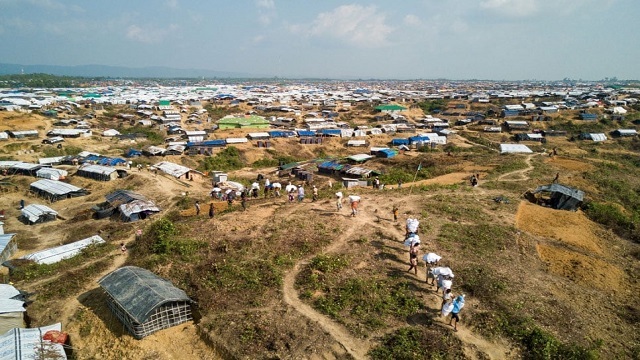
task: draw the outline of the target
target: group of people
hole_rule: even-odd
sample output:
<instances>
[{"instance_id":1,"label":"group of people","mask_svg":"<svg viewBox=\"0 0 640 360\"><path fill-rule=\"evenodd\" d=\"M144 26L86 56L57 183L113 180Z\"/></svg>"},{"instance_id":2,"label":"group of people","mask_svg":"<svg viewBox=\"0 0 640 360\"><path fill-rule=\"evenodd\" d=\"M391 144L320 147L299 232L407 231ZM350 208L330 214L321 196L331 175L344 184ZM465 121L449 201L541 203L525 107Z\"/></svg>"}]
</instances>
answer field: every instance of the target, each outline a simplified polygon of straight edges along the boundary
<instances>
[{"instance_id":1,"label":"group of people","mask_svg":"<svg viewBox=\"0 0 640 360\"><path fill-rule=\"evenodd\" d=\"M439 266L441 257L434 253L428 253L423 256L427 269L425 283L436 287L436 295L442 288L442 301L440 307L441 316L446 317L450 315L449 325L457 332L457 325L460 320L459 314L465 303L465 294L455 296L452 291L452 287L454 275L450 268ZM421 243L418 233L419 220L412 218L407 218L405 245L409 247L409 268L407 272L413 271L417 276L419 251ZM397 207L394 206L394 215Z\"/></svg>"}]
</instances>

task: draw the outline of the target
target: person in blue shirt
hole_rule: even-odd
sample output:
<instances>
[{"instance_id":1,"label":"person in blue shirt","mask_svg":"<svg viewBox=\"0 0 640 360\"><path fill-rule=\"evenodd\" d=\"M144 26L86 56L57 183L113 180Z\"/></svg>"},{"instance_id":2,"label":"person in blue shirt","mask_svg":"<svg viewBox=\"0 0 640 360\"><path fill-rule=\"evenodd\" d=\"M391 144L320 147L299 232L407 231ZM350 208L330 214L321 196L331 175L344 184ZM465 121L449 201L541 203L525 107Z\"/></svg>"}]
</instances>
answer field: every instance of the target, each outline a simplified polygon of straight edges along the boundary
<instances>
[{"instance_id":1,"label":"person in blue shirt","mask_svg":"<svg viewBox=\"0 0 640 360\"><path fill-rule=\"evenodd\" d=\"M464 306L465 302L465 295L459 295L453 302L453 308L451 314L452 314L449 325L454 327L454 331L457 331L457 324L460 320L459 315L460 312ZM456 322L452 325L453 320Z\"/></svg>"}]
</instances>

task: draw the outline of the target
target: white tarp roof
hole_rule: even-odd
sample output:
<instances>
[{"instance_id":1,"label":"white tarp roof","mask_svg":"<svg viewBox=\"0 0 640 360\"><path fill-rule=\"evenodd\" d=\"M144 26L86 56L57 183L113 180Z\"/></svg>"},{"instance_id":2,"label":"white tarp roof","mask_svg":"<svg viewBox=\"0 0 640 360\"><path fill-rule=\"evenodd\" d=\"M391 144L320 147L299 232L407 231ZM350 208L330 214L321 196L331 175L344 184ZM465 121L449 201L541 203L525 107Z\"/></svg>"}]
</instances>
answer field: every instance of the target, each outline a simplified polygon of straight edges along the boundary
<instances>
[{"instance_id":1,"label":"white tarp roof","mask_svg":"<svg viewBox=\"0 0 640 360\"><path fill-rule=\"evenodd\" d=\"M151 167L159 170L174 177L178 178L183 175L192 170L191 169L168 161L164 161L151 166Z\"/></svg>"},{"instance_id":2,"label":"white tarp roof","mask_svg":"<svg viewBox=\"0 0 640 360\"><path fill-rule=\"evenodd\" d=\"M4 299L0 298L0 314L4 313L17 312L25 312L26 310L24 307L24 302L19 300L9 299Z\"/></svg>"},{"instance_id":3,"label":"white tarp roof","mask_svg":"<svg viewBox=\"0 0 640 360\"><path fill-rule=\"evenodd\" d=\"M543 138L542 134L536 133L528 133L527 136L529 139L541 139Z\"/></svg>"},{"instance_id":4,"label":"white tarp roof","mask_svg":"<svg viewBox=\"0 0 640 360\"><path fill-rule=\"evenodd\" d=\"M617 129L616 131L621 134L632 135L638 134L637 133L636 129Z\"/></svg>"},{"instance_id":5,"label":"white tarp roof","mask_svg":"<svg viewBox=\"0 0 640 360\"><path fill-rule=\"evenodd\" d=\"M4 160L5 161L0 161L0 168L10 168L19 163L20 163L20 161L16 161Z\"/></svg>"},{"instance_id":6,"label":"white tarp roof","mask_svg":"<svg viewBox=\"0 0 640 360\"><path fill-rule=\"evenodd\" d=\"M2 253L16 234L14 233L7 233L3 234L0 234L0 254Z\"/></svg>"},{"instance_id":7,"label":"white tarp roof","mask_svg":"<svg viewBox=\"0 0 640 360\"><path fill-rule=\"evenodd\" d=\"M607 140L607 138L605 134L603 133L590 133L589 135L592 140L595 141L603 141Z\"/></svg>"},{"instance_id":8,"label":"white tarp roof","mask_svg":"<svg viewBox=\"0 0 640 360\"><path fill-rule=\"evenodd\" d=\"M248 142L248 139L244 137L240 138L229 138L225 139L225 140L227 144L238 143L244 143Z\"/></svg>"},{"instance_id":9,"label":"white tarp roof","mask_svg":"<svg viewBox=\"0 0 640 360\"><path fill-rule=\"evenodd\" d=\"M74 256L80 253L85 248L93 244L103 243L105 242L98 234L91 237L64 245L40 251L24 256L23 259L32 260L39 264L52 264Z\"/></svg>"},{"instance_id":10,"label":"white tarp roof","mask_svg":"<svg viewBox=\"0 0 640 360\"><path fill-rule=\"evenodd\" d=\"M3 131L4 132L0 132L0 139L8 139L8 137L9 137L7 133Z\"/></svg>"},{"instance_id":11,"label":"white tarp roof","mask_svg":"<svg viewBox=\"0 0 640 360\"><path fill-rule=\"evenodd\" d=\"M207 134L205 131L201 130L195 130L191 131L187 130L186 132L185 130L185 135L190 136L206 136Z\"/></svg>"},{"instance_id":12,"label":"white tarp roof","mask_svg":"<svg viewBox=\"0 0 640 360\"><path fill-rule=\"evenodd\" d=\"M21 209L21 215L32 223L37 222L40 217L44 215L50 214L56 216L59 214L56 211L44 205L31 204Z\"/></svg>"},{"instance_id":13,"label":"white tarp roof","mask_svg":"<svg viewBox=\"0 0 640 360\"><path fill-rule=\"evenodd\" d=\"M117 171L117 169L113 167L112 167L97 165L89 164L91 165L84 165L78 169L87 172L101 174L109 175L110 174Z\"/></svg>"},{"instance_id":14,"label":"white tarp roof","mask_svg":"<svg viewBox=\"0 0 640 360\"><path fill-rule=\"evenodd\" d=\"M366 145L366 140L348 140L347 145L352 146L362 146Z\"/></svg>"},{"instance_id":15,"label":"white tarp roof","mask_svg":"<svg viewBox=\"0 0 640 360\"><path fill-rule=\"evenodd\" d=\"M109 129L102 132L103 137L104 136L115 136L120 135L120 132L114 129Z\"/></svg>"},{"instance_id":16,"label":"white tarp roof","mask_svg":"<svg viewBox=\"0 0 640 360\"><path fill-rule=\"evenodd\" d=\"M23 359L34 359L38 358L37 350L42 347L42 343L46 344L45 347L47 352L55 352L56 359L67 359L63 346L60 344L50 342L42 339L46 332L52 330L61 331L61 323L55 324L38 328L15 328L0 336L0 359L4 360Z\"/></svg>"},{"instance_id":17,"label":"white tarp roof","mask_svg":"<svg viewBox=\"0 0 640 360\"><path fill-rule=\"evenodd\" d=\"M500 144L500 152L503 153L531 153L533 152L530 148L525 145L521 144Z\"/></svg>"},{"instance_id":18,"label":"white tarp roof","mask_svg":"<svg viewBox=\"0 0 640 360\"><path fill-rule=\"evenodd\" d=\"M247 136L251 138L265 138L263 137L269 138L271 137L269 133L267 132L251 132L253 133L248 133L248 135Z\"/></svg>"},{"instance_id":19,"label":"white tarp roof","mask_svg":"<svg viewBox=\"0 0 640 360\"><path fill-rule=\"evenodd\" d=\"M30 184L30 186L47 192L52 194L59 195L64 195L69 193L76 192L82 190L82 189L72 185L62 182L53 180L44 179L36 181Z\"/></svg>"},{"instance_id":20,"label":"white tarp roof","mask_svg":"<svg viewBox=\"0 0 640 360\"><path fill-rule=\"evenodd\" d=\"M38 158L38 163L42 165L53 164L61 163L65 156L60 156L56 157Z\"/></svg>"},{"instance_id":21,"label":"white tarp roof","mask_svg":"<svg viewBox=\"0 0 640 360\"><path fill-rule=\"evenodd\" d=\"M52 168L41 168L36 172L36 176L42 178L53 180L58 180L62 177L67 177L69 173L65 170Z\"/></svg>"},{"instance_id":22,"label":"white tarp roof","mask_svg":"<svg viewBox=\"0 0 640 360\"><path fill-rule=\"evenodd\" d=\"M18 290L13 286L9 284L0 284L0 299L10 299L16 296L20 295L20 291Z\"/></svg>"},{"instance_id":23,"label":"white tarp roof","mask_svg":"<svg viewBox=\"0 0 640 360\"><path fill-rule=\"evenodd\" d=\"M349 156L346 158L357 162L362 161L368 160L374 157L368 154L356 154L354 155Z\"/></svg>"},{"instance_id":24,"label":"white tarp roof","mask_svg":"<svg viewBox=\"0 0 640 360\"><path fill-rule=\"evenodd\" d=\"M40 165L38 164L28 163L24 162L20 162L12 166L13 169L30 170L40 167Z\"/></svg>"}]
</instances>

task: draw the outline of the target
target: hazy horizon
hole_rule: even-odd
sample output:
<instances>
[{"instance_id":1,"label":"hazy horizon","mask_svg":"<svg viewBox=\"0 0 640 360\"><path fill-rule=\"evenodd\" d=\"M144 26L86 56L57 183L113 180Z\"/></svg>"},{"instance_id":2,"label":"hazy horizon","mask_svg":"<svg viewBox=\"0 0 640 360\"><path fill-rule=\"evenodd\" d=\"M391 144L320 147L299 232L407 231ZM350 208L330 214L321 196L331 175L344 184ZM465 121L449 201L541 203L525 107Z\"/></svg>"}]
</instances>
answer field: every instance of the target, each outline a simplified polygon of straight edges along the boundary
<instances>
[{"instance_id":1,"label":"hazy horizon","mask_svg":"<svg viewBox=\"0 0 640 360\"><path fill-rule=\"evenodd\" d=\"M227 3L171 0L159 2L146 1L126 2L119 0L104 2L41 0L0 0L0 40L9 51L0 53L0 63L28 65L77 66L95 65L134 68L160 67L296 79L374 79L527 80L553 81L566 78L596 81L606 78L640 79L640 72L633 61L640 57L640 48L629 41L640 29L634 15L640 13L640 2L628 0L482 0L462 5L455 1L412 0L396 3L381 1L327 1L319 3L267 0Z\"/></svg>"}]
</instances>

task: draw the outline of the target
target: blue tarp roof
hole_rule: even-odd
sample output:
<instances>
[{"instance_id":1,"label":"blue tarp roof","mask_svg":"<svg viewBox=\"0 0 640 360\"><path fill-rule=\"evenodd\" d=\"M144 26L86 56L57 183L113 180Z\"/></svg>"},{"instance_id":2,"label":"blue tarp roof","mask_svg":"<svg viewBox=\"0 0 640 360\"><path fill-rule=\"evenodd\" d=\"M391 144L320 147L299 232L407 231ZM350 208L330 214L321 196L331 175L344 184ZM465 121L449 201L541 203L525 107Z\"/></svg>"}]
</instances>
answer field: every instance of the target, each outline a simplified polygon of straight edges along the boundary
<instances>
[{"instance_id":1,"label":"blue tarp roof","mask_svg":"<svg viewBox=\"0 0 640 360\"><path fill-rule=\"evenodd\" d=\"M396 156L398 153L398 152L392 149L383 149L376 152L379 154L384 154L384 156L388 158Z\"/></svg>"},{"instance_id":2,"label":"blue tarp roof","mask_svg":"<svg viewBox=\"0 0 640 360\"><path fill-rule=\"evenodd\" d=\"M322 168L338 170L342 169L344 166L345 165L341 164L335 162L329 161L317 165L318 168Z\"/></svg>"},{"instance_id":3,"label":"blue tarp roof","mask_svg":"<svg viewBox=\"0 0 640 360\"><path fill-rule=\"evenodd\" d=\"M103 165L114 166L121 163L126 163L126 161L124 159L120 158L103 158L98 161L99 166L100 165Z\"/></svg>"},{"instance_id":4,"label":"blue tarp roof","mask_svg":"<svg viewBox=\"0 0 640 360\"><path fill-rule=\"evenodd\" d=\"M318 131L318 134L335 135L341 135L341 130L339 129L322 129Z\"/></svg>"},{"instance_id":5,"label":"blue tarp roof","mask_svg":"<svg viewBox=\"0 0 640 360\"><path fill-rule=\"evenodd\" d=\"M292 137L296 135L294 131L272 131L268 132L271 137Z\"/></svg>"},{"instance_id":6,"label":"blue tarp roof","mask_svg":"<svg viewBox=\"0 0 640 360\"><path fill-rule=\"evenodd\" d=\"M408 145L409 143L409 139L405 139L397 138L396 139L392 139L391 143L393 144L391 145Z\"/></svg>"},{"instance_id":7,"label":"blue tarp roof","mask_svg":"<svg viewBox=\"0 0 640 360\"><path fill-rule=\"evenodd\" d=\"M140 156L142 155L142 152L138 150L132 149L130 149L126 152L125 157L129 157Z\"/></svg>"},{"instance_id":8,"label":"blue tarp roof","mask_svg":"<svg viewBox=\"0 0 640 360\"><path fill-rule=\"evenodd\" d=\"M298 136L303 137L315 136L316 134L316 132L314 131L298 131Z\"/></svg>"},{"instance_id":9,"label":"blue tarp roof","mask_svg":"<svg viewBox=\"0 0 640 360\"><path fill-rule=\"evenodd\" d=\"M415 137L411 137L408 139L410 143L426 141L429 141L430 139L429 137L425 136L413 136Z\"/></svg>"},{"instance_id":10,"label":"blue tarp roof","mask_svg":"<svg viewBox=\"0 0 640 360\"><path fill-rule=\"evenodd\" d=\"M186 146L188 147L199 146L225 146L227 142L223 139L219 139L217 140L210 140L199 142L187 142Z\"/></svg>"}]
</instances>

